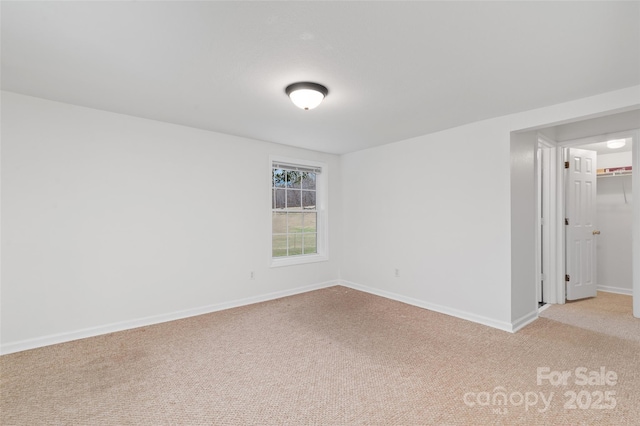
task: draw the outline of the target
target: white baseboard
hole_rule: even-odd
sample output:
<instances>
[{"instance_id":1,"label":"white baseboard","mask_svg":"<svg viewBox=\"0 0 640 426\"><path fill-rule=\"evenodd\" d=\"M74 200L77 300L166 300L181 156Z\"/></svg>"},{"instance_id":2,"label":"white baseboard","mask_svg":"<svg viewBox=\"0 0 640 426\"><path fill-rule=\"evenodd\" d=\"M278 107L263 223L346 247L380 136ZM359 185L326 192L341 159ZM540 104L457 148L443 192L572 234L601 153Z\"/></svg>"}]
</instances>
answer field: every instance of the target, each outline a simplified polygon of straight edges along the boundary
<instances>
[{"instance_id":1,"label":"white baseboard","mask_svg":"<svg viewBox=\"0 0 640 426\"><path fill-rule=\"evenodd\" d=\"M538 308L538 314L539 314L549 308L552 304L550 303L545 303L544 305Z\"/></svg>"},{"instance_id":2,"label":"white baseboard","mask_svg":"<svg viewBox=\"0 0 640 426\"><path fill-rule=\"evenodd\" d=\"M494 328L513 333L523 327L537 318L537 310L531 313L513 323L504 322L445 306L435 304L394 293L382 290L347 281L341 280L340 285L382 297L398 301L411 305L448 315L477 323Z\"/></svg>"},{"instance_id":3,"label":"white baseboard","mask_svg":"<svg viewBox=\"0 0 640 426\"><path fill-rule=\"evenodd\" d=\"M339 281L334 280L301 287L225 302L184 310L114 323L88 328L29 339L20 341L5 343L0 348L0 354L4 355L55 344L121 331L190 317L238 307L276 299L315 290L339 285Z\"/></svg>"},{"instance_id":4,"label":"white baseboard","mask_svg":"<svg viewBox=\"0 0 640 426\"><path fill-rule=\"evenodd\" d=\"M537 319L539 315L539 310L536 308L531 312L512 322L510 331L514 333L523 328Z\"/></svg>"},{"instance_id":5,"label":"white baseboard","mask_svg":"<svg viewBox=\"0 0 640 426\"><path fill-rule=\"evenodd\" d=\"M597 291L628 295L632 296L634 294L633 293L632 289L616 287L598 285L597 287Z\"/></svg>"}]
</instances>

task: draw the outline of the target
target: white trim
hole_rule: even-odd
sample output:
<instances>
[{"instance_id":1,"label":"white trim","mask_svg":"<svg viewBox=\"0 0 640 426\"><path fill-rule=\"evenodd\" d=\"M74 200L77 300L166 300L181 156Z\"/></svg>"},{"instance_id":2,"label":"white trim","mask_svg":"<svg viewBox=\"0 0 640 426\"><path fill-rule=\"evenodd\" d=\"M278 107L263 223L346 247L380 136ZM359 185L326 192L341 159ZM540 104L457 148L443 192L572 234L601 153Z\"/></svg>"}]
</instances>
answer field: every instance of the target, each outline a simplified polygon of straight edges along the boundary
<instances>
[{"instance_id":1,"label":"white trim","mask_svg":"<svg viewBox=\"0 0 640 426\"><path fill-rule=\"evenodd\" d=\"M632 172L632 195L634 198L632 205L632 255L633 262L632 267L632 288L633 302L633 316L640 319L640 204L638 200L640 192L640 129L636 129L632 134L632 168L635 172Z\"/></svg>"},{"instance_id":2,"label":"white trim","mask_svg":"<svg viewBox=\"0 0 640 426\"><path fill-rule=\"evenodd\" d=\"M534 309L534 310L527 314L514 321L512 321L511 325L511 329L506 331L514 333L523 328L534 321L538 318L538 313L539 313L538 309Z\"/></svg>"},{"instance_id":3,"label":"white trim","mask_svg":"<svg viewBox=\"0 0 640 426\"><path fill-rule=\"evenodd\" d=\"M274 268L279 267L311 263L327 261L328 257L323 255L315 254L308 254L310 255L288 256L277 258L272 258L271 260L270 267Z\"/></svg>"},{"instance_id":4,"label":"white trim","mask_svg":"<svg viewBox=\"0 0 640 426\"><path fill-rule=\"evenodd\" d=\"M318 174L322 172L322 167L306 167L298 163L292 164L277 162L273 161L272 164L272 168L292 170L300 171L305 172L310 172Z\"/></svg>"},{"instance_id":5,"label":"white trim","mask_svg":"<svg viewBox=\"0 0 640 426\"><path fill-rule=\"evenodd\" d=\"M340 285L337 280L323 282L286 290L268 293L262 295L218 303L210 305L141 318L67 332L14 342L5 343L0 348L0 354L4 355L8 354L66 342L116 332L162 323L215 312L262 302L281 298L320 289Z\"/></svg>"},{"instance_id":6,"label":"white trim","mask_svg":"<svg viewBox=\"0 0 640 426\"><path fill-rule=\"evenodd\" d=\"M608 286L598 285L597 287L597 291L626 295L633 296L633 291L631 290L633 289Z\"/></svg>"},{"instance_id":7,"label":"white trim","mask_svg":"<svg viewBox=\"0 0 640 426\"><path fill-rule=\"evenodd\" d=\"M499 321L486 317L444 306L431 303L421 300L382 290L343 280L340 280L340 285L357 290L378 296L408 304L414 306L466 320L508 332L513 333L531 322L537 318L537 310L512 323Z\"/></svg>"},{"instance_id":8,"label":"white trim","mask_svg":"<svg viewBox=\"0 0 640 426\"><path fill-rule=\"evenodd\" d=\"M564 148L558 145L555 149L555 154L556 172L554 176L555 188L556 226L554 230L555 245L555 252L556 278L554 283L556 299L557 304L566 304L565 260L565 226L564 177L565 170L564 165Z\"/></svg>"},{"instance_id":9,"label":"white trim","mask_svg":"<svg viewBox=\"0 0 640 426\"><path fill-rule=\"evenodd\" d=\"M547 309L552 305L548 303L538 308L538 314L539 314Z\"/></svg>"},{"instance_id":10,"label":"white trim","mask_svg":"<svg viewBox=\"0 0 640 426\"><path fill-rule=\"evenodd\" d=\"M563 215L562 211L558 212L557 201L557 189L554 185L558 174L557 160L558 150L555 142L541 134L538 134L538 150L546 162L547 175L542 180L539 176L535 177L538 183L537 194L537 202L542 201L544 206L543 216L545 220L544 231L544 241L540 243L540 232L536 234L537 244L536 256L537 262L537 278L536 285L539 286L540 278L540 262L545 266L545 278L543 286L543 303L559 303L560 299L564 304L564 299L560 297L556 290L558 282L565 282L561 279L564 268L558 259L557 251L562 249L562 242L558 243L556 237L559 229L563 229ZM536 228L540 230L540 223L538 219ZM537 173L541 172L541 167L536 167ZM545 255L541 260L541 248ZM536 211L542 211L539 204Z\"/></svg>"},{"instance_id":11,"label":"white trim","mask_svg":"<svg viewBox=\"0 0 640 426\"><path fill-rule=\"evenodd\" d=\"M536 264L535 268L536 274L536 302L544 301L544 285L547 283L543 279L544 275L542 271L549 275L546 269L548 264L545 259L548 257L548 240L540 235L547 229L548 215L545 210L549 209L543 194L548 195L547 186L545 186L544 171L544 166L548 161L545 159L547 150L538 137L538 143L536 149L535 166L536 196L536 240L535 244L536 248ZM543 252L546 256L541 256ZM543 209L545 205L547 209Z\"/></svg>"}]
</instances>

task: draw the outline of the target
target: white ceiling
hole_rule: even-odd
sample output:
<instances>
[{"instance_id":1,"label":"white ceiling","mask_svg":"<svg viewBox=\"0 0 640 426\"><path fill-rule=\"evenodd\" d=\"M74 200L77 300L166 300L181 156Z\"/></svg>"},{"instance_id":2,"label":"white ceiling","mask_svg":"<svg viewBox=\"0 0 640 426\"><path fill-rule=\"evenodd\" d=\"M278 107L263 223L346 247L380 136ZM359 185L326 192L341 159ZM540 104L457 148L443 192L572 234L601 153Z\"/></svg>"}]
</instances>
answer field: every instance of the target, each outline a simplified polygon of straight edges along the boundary
<instances>
[{"instance_id":1,"label":"white ceiling","mask_svg":"<svg viewBox=\"0 0 640 426\"><path fill-rule=\"evenodd\" d=\"M640 2L187 2L1 2L1 89L63 102L332 153L344 153L388 143L484 119L550 105L640 84ZM326 85L331 93L315 111L300 111L285 97L284 88L295 81L313 81Z\"/></svg>"},{"instance_id":2,"label":"white ceiling","mask_svg":"<svg viewBox=\"0 0 640 426\"><path fill-rule=\"evenodd\" d=\"M606 141L602 142L598 142L577 146L577 148L585 149L595 151L600 155L613 154L615 153L628 152L632 151L632 138L624 138L626 143L624 147L614 149L608 148Z\"/></svg>"}]
</instances>

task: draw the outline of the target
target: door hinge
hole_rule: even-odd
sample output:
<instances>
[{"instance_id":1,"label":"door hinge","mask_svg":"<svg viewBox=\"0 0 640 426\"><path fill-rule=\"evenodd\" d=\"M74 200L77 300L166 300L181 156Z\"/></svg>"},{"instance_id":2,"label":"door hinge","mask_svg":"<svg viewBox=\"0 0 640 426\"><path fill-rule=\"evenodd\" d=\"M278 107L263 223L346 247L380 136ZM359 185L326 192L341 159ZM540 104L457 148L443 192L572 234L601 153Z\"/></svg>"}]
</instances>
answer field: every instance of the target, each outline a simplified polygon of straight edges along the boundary
<instances>
[{"instance_id":1,"label":"door hinge","mask_svg":"<svg viewBox=\"0 0 640 426\"><path fill-rule=\"evenodd\" d=\"M565 281L568 282L570 281L570 275L566 274L568 275L565 275Z\"/></svg>"},{"instance_id":2,"label":"door hinge","mask_svg":"<svg viewBox=\"0 0 640 426\"><path fill-rule=\"evenodd\" d=\"M567 218L565 218L565 225L569 225L569 219Z\"/></svg>"},{"instance_id":3,"label":"door hinge","mask_svg":"<svg viewBox=\"0 0 640 426\"><path fill-rule=\"evenodd\" d=\"M569 161L565 161L564 163L564 167L565 169L569 169L570 165Z\"/></svg>"},{"instance_id":4,"label":"door hinge","mask_svg":"<svg viewBox=\"0 0 640 426\"><path fill-rule=\"evenodd\" d=\"M541 281L545 281L546 280L546 276L544 273L540 275L540 277Z\"/></svg>"}]
</instances>

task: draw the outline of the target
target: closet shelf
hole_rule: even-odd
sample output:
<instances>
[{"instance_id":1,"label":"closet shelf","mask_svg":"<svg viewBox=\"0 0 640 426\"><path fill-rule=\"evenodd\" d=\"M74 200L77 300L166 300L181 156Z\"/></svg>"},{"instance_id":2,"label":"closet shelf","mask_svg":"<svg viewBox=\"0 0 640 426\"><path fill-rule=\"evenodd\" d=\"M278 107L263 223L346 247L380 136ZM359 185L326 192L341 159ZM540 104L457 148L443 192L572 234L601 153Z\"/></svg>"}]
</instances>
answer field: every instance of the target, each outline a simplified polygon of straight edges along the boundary
<instances>
[{"instance_id":1,"label":"closet shelf","mask_svg":"<svg viewBox=\"0 0 640 426\"><path fill-rule=\"evenodd\" d=\"M597 169L597 177L606 177L619 176L632 175L632 166L626 166L624 167L618 167L602 169Z\"/></svg>"}]
</instances>

